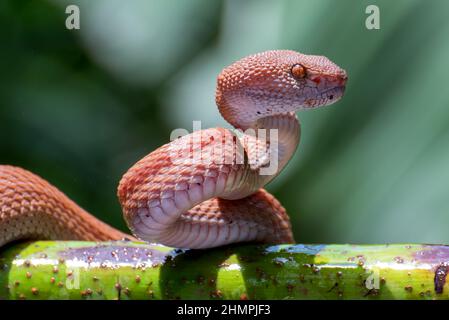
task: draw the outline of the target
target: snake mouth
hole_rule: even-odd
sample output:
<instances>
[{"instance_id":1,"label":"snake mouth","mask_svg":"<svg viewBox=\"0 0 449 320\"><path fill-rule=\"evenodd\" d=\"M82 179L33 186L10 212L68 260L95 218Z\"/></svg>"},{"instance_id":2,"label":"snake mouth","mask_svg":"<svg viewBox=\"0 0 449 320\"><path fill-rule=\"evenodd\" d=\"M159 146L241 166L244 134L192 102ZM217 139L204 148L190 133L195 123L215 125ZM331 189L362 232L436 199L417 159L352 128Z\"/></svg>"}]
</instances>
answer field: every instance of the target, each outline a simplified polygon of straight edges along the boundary
<instances>
[{"instance_id":1,"label":"snake mouth","mask_svg":"<svg viewBox=\"0 0 449 320\"><path fill-rule=\"evenodd\" d=\"M339 86L335 86L327 89L323 91L322 90L322 94L326 94L336 92L341 92L343 94L345 90L345 86L343 85L337 85Z\"/></svg>"},{"instance_id":2,"label":"snake mouth","mask_svg":"<svg viewBox=\"0 0 449 320\"><path fill-rule=\"evenodd\" d=\"M343 97L345 91L345 87L344 85L340 85L338 86L337 86L327 89L321 93L321 96L327 100L325 104L326 105L332 104L333 103L339 100Z\"/></svg>"}]
</instances>

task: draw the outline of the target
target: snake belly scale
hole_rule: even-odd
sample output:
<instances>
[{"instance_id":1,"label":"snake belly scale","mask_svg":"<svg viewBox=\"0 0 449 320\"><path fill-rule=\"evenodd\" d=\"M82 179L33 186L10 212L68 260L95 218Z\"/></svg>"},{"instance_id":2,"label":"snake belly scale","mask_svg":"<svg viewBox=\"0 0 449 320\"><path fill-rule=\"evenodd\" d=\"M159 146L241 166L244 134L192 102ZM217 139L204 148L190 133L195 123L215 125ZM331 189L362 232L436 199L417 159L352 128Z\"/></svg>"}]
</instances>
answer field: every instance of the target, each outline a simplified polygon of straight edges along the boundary
<instances>
[{"instance_id":1,"label":"snake belly scale","mask_svg":"<svg viewBox=\"0 0 449 320\"><path fill-rule=\"evenodd\" d=\"M124 174L118 186L118 196L127 225L136 237L143 240L180 248L209 248L237 242L294 243L288 215L280 203L262 187L280 172L295 152L300 136L300 126L294 111L328 105L339 100L343 95L347 79L346 72L324 56L307 55L288 50L272 50L248 56L223 69L217 78L216 103L223 118L239 131L239 133L223 128L212 128L191 133L162 146L139 161ZM7 165L0 165L0 246L17 240L46 239L104 241L131 237L100 221L78 206L54 186L32 173L21 168ZM276 130L276 149L270 148L274 144L268 133L263 140L257 135L246 133L250 130ZM276 169L270 174L261 174L271 163L276 156ZM191 152L199 154L199 158L192 159Z\"/></svg>"}]
</instances>

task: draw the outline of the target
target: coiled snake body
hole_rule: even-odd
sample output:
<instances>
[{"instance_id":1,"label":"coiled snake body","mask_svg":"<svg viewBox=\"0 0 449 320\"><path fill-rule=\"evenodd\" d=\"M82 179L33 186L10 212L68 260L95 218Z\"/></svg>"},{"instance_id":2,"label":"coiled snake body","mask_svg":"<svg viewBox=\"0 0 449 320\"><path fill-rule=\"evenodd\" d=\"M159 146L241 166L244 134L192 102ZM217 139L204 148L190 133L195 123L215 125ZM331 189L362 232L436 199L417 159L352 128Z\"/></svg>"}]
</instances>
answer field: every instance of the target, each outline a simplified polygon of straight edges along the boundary
<instances>
[{"instance_id":1,"label":"coiled snake body","mask_svg":"<svg viewBox=\"0 0 449 320\"><path fill-rule=\"evenodd\" d=\"M261 188L278 174L293 155L299 142L300 127L294 111L332 104L342 97L347 79L346 72L325 57L308 55L288 50L275 50L252 55L238 61L223 70L217 80L216 101L221 115L240 132L235 132L221 128L214 128L193 132L161 147L140 160L123 176L118 187L118 195L127 223L134 235L141 239L179 248L208 248L236 242L253 241L272 243L292 243L293 239L289 219L284 209L274 197ZM103 223L79 207L56 188L36 175L17 167L0 165L0 246L13 241L23 239L72 239L101 241L122 239L129 236ZM274 167L274 171L268 174L262 172ZM264 129L267 133L261 138Z\"/></svg>"}]
</instances>

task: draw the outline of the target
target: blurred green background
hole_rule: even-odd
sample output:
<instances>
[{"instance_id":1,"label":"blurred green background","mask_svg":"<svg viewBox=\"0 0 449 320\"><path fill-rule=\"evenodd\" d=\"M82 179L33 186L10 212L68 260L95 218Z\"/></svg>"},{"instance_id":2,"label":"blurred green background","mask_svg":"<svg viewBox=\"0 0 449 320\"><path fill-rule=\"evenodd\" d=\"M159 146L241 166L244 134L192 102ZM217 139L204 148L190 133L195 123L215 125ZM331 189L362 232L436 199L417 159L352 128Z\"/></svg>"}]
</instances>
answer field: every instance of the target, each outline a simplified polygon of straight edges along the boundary
<instances>
[{"instance_id":1,"label":"blurred green background","mask_svg":"<svg viewBox=\"0 0 449 320\"><path fill-rule=\"evenodd\" d=\"M136 161L169 140L171 131L176 128L192 129L192 120L202 120L203 127L228 126L221 118L214 103L215 77L223 67L245 55L265 50L286 48L308 53L325 55L348 71L349 81L345 97L333 107L299 113L302 125L302 140L298 151L286 169L269 187L290 213L297 242L358 243L412 242L449 243L449 18L449 1L400 0L368 1L353 0L269 1L221 1L201 0L135 1L102 0L90 1L3 1L0 7L0 163L22 166L47 179L86 209L114 226L126 230L116 196L116 187L122 174ZM73 2L81 8L81 30L65 29L65 7ZM367 30L365 9L371 3L380 7L380 30Z\"/></svg>"}]
</instances>

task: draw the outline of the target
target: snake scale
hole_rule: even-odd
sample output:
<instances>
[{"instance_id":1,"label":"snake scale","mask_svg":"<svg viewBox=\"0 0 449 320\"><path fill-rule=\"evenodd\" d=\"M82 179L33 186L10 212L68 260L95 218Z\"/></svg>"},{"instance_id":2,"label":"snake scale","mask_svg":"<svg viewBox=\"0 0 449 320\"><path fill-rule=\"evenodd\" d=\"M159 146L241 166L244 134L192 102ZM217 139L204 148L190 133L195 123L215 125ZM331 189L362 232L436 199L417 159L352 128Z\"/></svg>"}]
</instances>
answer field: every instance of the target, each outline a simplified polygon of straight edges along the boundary
<instances>
[{"instance_id":1,"label":"snake scale","mask_svg":"<svg viewBox=\"0 0 449 320\"><path fill-rule=\"evenodd\" d=\"M270 194L262 188L283 169L296 150L300 137L300 126L294 111L328 105L339 100L343 95L347 79L346 72L324 56L307 55L288 50L272 50L248 56L223 69L217 78L216 103L223 118L238 130L234 131L222 128L212 128L193 132L162 146L139 161L124 174L118 186L118 196L127 225L136 237L143 240L180 248L209 248L237 242L289 243L294 242L288 215L280 203ZM12 241L38 239L87 240L97 241L116 240L131 237L100 221L77 205L54 186L32 173L21 168L7 165L0 165L0 247ZM273 163L276 169L270 174L263 174ZM260 133L264 129L266 133L263 140ZM271 132L277 133L272 138Z\"/></svg>"}]
</instances>

